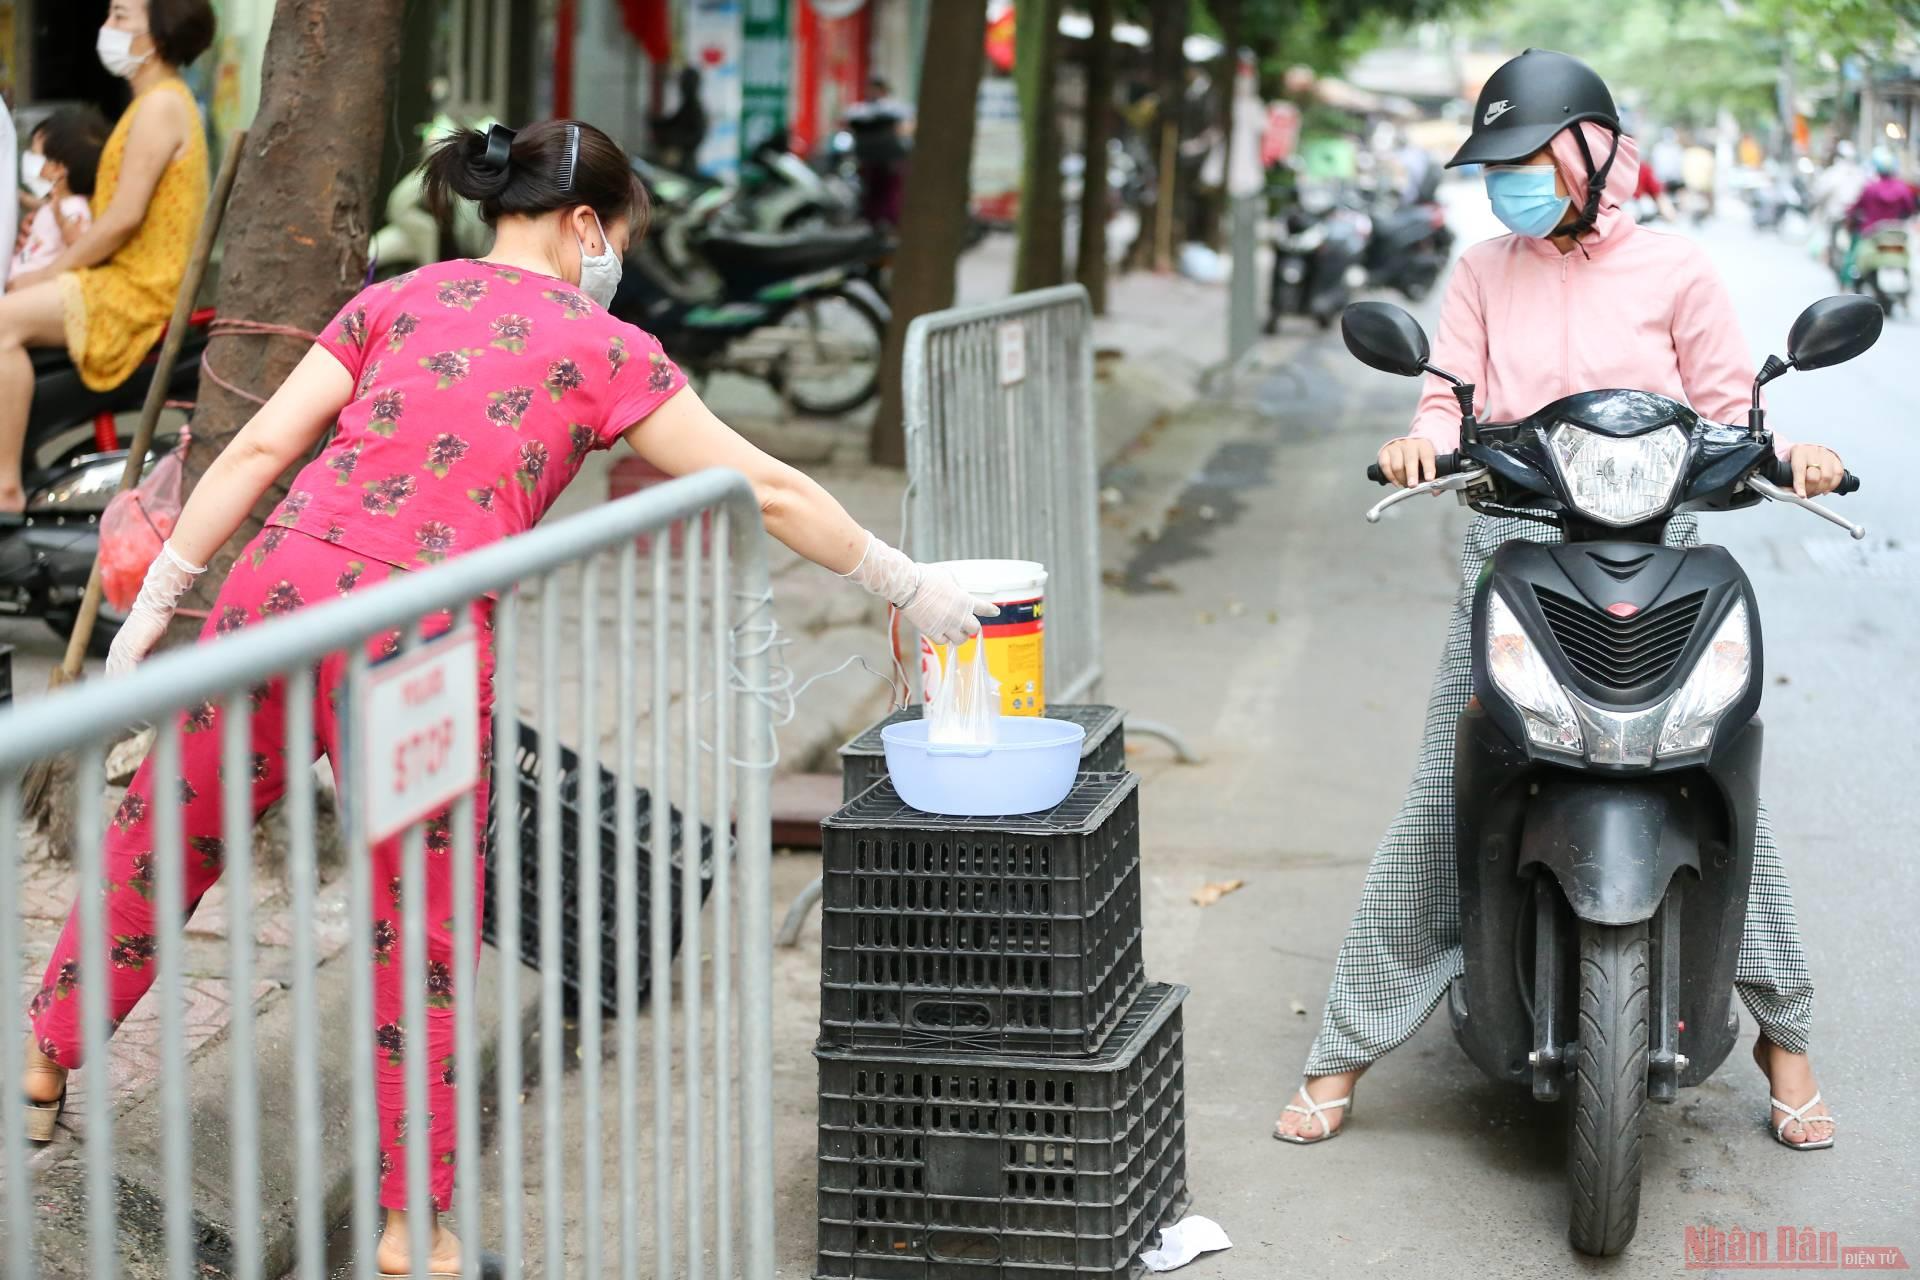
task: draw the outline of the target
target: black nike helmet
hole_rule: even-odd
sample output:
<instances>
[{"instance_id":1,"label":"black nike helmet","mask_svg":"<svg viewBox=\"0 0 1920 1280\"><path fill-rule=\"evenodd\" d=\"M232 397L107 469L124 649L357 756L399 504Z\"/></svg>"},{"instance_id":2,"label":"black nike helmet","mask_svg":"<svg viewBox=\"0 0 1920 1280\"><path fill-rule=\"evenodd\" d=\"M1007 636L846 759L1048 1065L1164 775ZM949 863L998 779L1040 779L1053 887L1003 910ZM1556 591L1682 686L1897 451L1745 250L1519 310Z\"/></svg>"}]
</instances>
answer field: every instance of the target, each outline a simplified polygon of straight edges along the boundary
<instances>
[{"instance_id":1,"label":"black nike helmet","mask_svg":"<svg viewBox=\"0 0 1920 1280\"><path fill-rule=\"evenodd\" d=\"M1558 133L1574 123L1594 120L1617 134L1622 128L1611 92L1595 71L1574 57L1550 50L1529 49L1499 67L1487 81L1474 108L1471 136L1447 163L1448 168L1469 164L1515 164L1538 152Z\"/></svg>"},{"instance_id":2,"label":"black nike helmet","mask_svg":"<svg viewBox=\"0 0 1920 1280\"><path fill-rule=\"evenodd\" d=\"M1598 73L1575 57L1549 50L1529 49L1499 67L1487 81L1475 106L1470 137L1447 163L1448 168L1469 164L1495 165L1520 163L1547 146L1553 137L1573 125L1590 121L1610 130L1614 140L1604 159L1596 164L1583 131L1576 130L1573 135L1588 169L1588 181L1577 219L1566 230L1576 236L1595 225L1602 193L1619 147L1622 125L1613 97Z\"/></svg>"}]
</instances>

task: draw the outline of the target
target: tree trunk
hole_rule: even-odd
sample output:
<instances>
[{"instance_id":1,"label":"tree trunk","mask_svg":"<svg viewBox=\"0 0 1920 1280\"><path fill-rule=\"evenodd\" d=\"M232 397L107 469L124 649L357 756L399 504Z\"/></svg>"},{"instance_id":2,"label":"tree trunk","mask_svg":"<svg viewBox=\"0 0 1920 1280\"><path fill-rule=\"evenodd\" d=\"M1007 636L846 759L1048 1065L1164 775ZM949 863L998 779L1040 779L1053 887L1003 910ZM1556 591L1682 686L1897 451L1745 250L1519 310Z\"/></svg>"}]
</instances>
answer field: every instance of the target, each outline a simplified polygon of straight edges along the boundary
<instances>
[{"instance_id":1,"label":"tree trunk","mask_svg":"<svg viewBox=\"0 0 1920 1280\"><path fill-rule=\"evenodd\" d=\"M1059 43L1058 28L1060 0L1023 0L1016 9L1016 73L1023 121L1023 168L1014 289L1023 291L1057 285L1065 279L1064 242L1064 206L1061 187L1061 141L1055 93Z\"/></svg>"},{"instance_id":2,"label":"tree trunk","mask_svg":"<svg viewBox=\"0 0 1920 1280\"><path fill-rule=\"evenodd\" d=\"M278 0L265 52L260 103L232 195L217 304L220 319L281 325L316 334L362 283L370 235L370 207L379 174L380 150L398 51L404 0ZM220 334L208 344L207 364L220 380L264 400L308 351L308 341L294 337ZM188 492L259 406L204 377L194 418L184 481ZM285 492L285 476L265 496L184 602L191 610L208 608L239 550L252 538Z\"/></svg>"},{"instance_id":3,"label":"tree trunk","mask_svg":"<svg viewBox=\"0 0 1920 1280\"><path fill-rule=\"evenodd\" d=\"M1108 146L1113 108L1113 0L1091 0L1089 7L1092 30L1087 49L1085 120L1083 130L1085 161L1076 265L1076 276L1089 295L1094 314L1103 316L1107 310L1108 253L1107 224L1112 212L1108 189Z\"/></svg>"},{"instance_id":4,"label":"tree trunk","mask_svg":"<svg viewBox=\"0 0 1920 1280\"><path fill-rule=\"evenodd\" d=\"M1184 39L1188 32L1189 0L1150 0L1150 72L1156 100L1155 115L1147 141L1156 171L1149 204L1143 211L1141 227L1128 256L1128 266L1150 265L1155 271L1171 271L1173 263L1173 246L1181 239L1178 214L1182 190L1178 145L1185 84Z\"/></svg>"},{"instance_id":5,"label":"tree trunk","mask_svg":"<svg viewBox=\"0 0 1920 1280\"><path fill-rule=\"evenodd\" d=\"M893 269L892 314L882 373L881 398L870 436L870 453L875 464L902 467L906 461L903 422L902 354L907 326L917 316L952 306L955 294L955 270L969 227L968 195L979 83L984 61L987 0L942 0L928 8L925 57L918 92L915 146L905 185L898 251Z\"/></svg>"},{"instance_id":6,"label":"tree trunk","mask_svg":"<svg viewBox=\"0 0 1920 1280\"><path fill-rule=\"evenodd\" d=\"M1209 0L1209 7L1222 34L1223 51L1214 65L1213 84L1215 115L1214 126L1218 133L1223 157L1231 157L1234 122L1234 86L1243 31L1243 0ZM1189 228L1188 239L1205 243L1217 250L1224 248L1221 218L1231 203L1224 184L1227 165L1222 164L1223 180L1219 191L1209 193L1207 199L1196 207L1199 212L1196 225Z\"/></svg>"}]
</instances>

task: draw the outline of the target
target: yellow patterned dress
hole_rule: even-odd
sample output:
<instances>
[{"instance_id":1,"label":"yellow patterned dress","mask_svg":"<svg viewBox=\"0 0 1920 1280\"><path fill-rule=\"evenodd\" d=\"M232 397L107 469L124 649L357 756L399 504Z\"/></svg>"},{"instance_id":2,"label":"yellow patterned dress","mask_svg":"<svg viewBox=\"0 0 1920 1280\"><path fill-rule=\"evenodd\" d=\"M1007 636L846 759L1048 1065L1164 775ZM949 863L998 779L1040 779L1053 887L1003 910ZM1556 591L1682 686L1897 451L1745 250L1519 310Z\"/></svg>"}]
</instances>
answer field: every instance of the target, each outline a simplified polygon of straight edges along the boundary
<instances>
[{"instance_id":1,"label":"yellow patterned dress","mask_svg":"<svg viewBox=\"0 0 1920 1280\"><path fill-rule=\"evenodd\" d=\"M110 203L119 181L127 137L144 100L154 94L175 92L185 100L192 122L181 150L163 171L138 230L105 263L60 275L67 344L85 385L102 391L124 383L157 342L171 315L208 199L208 160L204 126L189 88L177 78L162 81L130 104L111 133L101 155L92 210L97 221Z\"/></svg>"}]
</instances>

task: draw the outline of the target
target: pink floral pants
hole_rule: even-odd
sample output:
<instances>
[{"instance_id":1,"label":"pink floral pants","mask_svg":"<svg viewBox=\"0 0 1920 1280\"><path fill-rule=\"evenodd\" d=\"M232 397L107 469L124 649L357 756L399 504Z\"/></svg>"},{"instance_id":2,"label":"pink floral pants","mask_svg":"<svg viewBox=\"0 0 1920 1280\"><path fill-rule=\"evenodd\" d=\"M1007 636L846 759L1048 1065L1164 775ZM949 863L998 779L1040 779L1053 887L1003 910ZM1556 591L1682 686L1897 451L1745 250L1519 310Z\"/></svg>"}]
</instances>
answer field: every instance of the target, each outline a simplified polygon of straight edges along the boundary
<instances>
[{"instance_id":1,"label":"pink floral pants","mask_svg":"<svg viewBox=\"0 0 1920 1280\"><path fill-rule=\"evenodd\" d=\"M448 813L429 818L426 834L427 1044L407 1043L401 938L402 845L398 837L372 845L375 1072L380 1126L381 1205L407 1208L404 1153L406 1134L404 1065L410 1052L428 1054L432 1196L439 1210L450 1208L455 1141L453 855ZM380 582L400 571L300 532L270 527L255 540L229 574L202 634L201 641ZM141 766L110 825L104 846L105 914L110 966L109 1012L116 1028L149 989L155 976L152 762ZM184 916L189 914L223 871L221 708L209 701L181 715L180 815L186 850ZM312 751L301 758L287 758L285 683L277 680L252 690L251 763L254 819L285 793L288 774L326 754L337 773L346 654L324 658L315 671ZM82 1064L77 915L71 913L29 1010L40 1051L70 1069ZM476 829L484 828L489 767L492 654L490 603L472 605L481 636L482 785L475 796ZM369 643L369 657L375 661L398 651L396 633ZM447 631L451 620L444 612L427 620L428 636ZM470 981L475 956L468 956L461 973ZM475 859L477 904L482 862Z\"/></svg>"}]
</instances>

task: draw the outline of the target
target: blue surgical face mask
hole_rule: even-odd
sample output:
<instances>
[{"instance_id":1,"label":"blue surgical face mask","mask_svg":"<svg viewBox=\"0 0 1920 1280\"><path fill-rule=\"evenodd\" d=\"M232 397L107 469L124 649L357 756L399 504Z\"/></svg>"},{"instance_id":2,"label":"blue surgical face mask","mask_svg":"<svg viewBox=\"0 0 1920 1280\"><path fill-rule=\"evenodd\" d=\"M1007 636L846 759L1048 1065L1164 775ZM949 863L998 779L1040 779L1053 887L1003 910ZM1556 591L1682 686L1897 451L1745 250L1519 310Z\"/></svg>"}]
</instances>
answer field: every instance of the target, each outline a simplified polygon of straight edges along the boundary
<instances>
[{"instance_id":1,"label":"blue surgical face mask","mask_svg":"<svg viewBox=\"0 0 1920 1280\"><path fill-rule=\"evenodd\" d=\"M1570 204L1569 198L1556 193L1556 171L1552 164L1533 165L1487 166L1484 171L1485 183L1494 214L1508 229L1519 235L1537 238L1549 236L1562 220Z\"/></svg>"}]
</instances>

